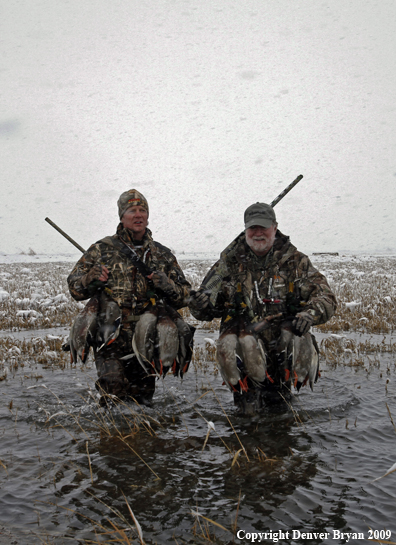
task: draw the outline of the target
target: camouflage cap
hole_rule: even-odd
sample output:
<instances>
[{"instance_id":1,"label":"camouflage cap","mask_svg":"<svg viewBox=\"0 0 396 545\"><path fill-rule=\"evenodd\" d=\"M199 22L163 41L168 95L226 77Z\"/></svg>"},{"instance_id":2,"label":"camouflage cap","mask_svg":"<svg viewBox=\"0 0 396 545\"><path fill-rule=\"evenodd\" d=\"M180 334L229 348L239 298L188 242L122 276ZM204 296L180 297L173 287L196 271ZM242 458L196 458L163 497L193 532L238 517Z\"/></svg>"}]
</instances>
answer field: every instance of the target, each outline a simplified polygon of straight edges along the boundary
<instances>
[{"instance_id":1,"label":"camouflage cap","mask_svg":"<svg viewBox=\"0 0 396 545\"><path fill-rule=\"evenodd\" d=\"M131 207L136 206L140 206L146 209L149 214L149 208L148 203L145 197L138 191L134 189L131 189L121 194L117 202L119 215L120 219L121 219L126 210Z\"/></svg>"},{"instance_id":2,"label":"camouflage cap","mask_svg":"<svg viewBox=\"0 0 396 545\"><path fill-rule=\"evenodd\" d=\"M249 228L256 225L261 226L265 228L269 228L276 222L276 218L274 210L270 205L263 203L258 202L246 208L244 215L245 229Z\"/></svg>"}]
</instances>

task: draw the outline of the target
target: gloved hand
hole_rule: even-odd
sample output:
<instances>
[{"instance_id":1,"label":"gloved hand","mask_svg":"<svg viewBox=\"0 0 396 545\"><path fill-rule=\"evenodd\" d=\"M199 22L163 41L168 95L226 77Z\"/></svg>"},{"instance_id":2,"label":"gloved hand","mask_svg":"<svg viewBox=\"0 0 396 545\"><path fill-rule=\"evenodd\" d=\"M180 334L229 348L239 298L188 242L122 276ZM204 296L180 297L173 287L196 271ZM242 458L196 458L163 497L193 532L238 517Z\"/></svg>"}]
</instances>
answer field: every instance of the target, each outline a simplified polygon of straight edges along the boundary
<instances>
[{"instance_id":1,"label":"gloved hand","mask_svg":"<svg viewBox=\"0 0 396 545\"><path fill-rule=\"evenodd\" d=\"M308 332L310 328L313 324L314 320L313 316L309 313L304 311L296 314L295 318L292 323L293 331L295 335L301 336Z\"/></svg>"},{"instance_id":2,"label":"gloved hand","mask_svg":"<svg viewBox=\"0 0 396 545\"><path fill-rule=\"evenodd\" d=\"M193 297L192 298L190 304L193 308L199 311L204 310L210 305L210 295L205 291L197 291Z\"/></svg>"},{"instance_id":3,"label":"gloved hand","mask_svg":"<svg viewBox=\"0 0 396 545\"><path fill-rule=\"evenodd\" d=\"M81 279L81 282L84 288L87 288L93 281L100 280L104 282L107 281L108 275L108 269L97 262Z\"/></svg>"},{"instance_id":4,"label":"gloved hand","mask_svg":"<svg viewBox=\"0 0 396 545\"><path fill-rule=\"evenodd\" d=\"M166 295L170 296L175 295L175 286L173 281L169 279L167 275L163 272L159 271L154 271L149 277L152 281L155 287L156 288L162 290Z\"/></svg>"}]
</instances>

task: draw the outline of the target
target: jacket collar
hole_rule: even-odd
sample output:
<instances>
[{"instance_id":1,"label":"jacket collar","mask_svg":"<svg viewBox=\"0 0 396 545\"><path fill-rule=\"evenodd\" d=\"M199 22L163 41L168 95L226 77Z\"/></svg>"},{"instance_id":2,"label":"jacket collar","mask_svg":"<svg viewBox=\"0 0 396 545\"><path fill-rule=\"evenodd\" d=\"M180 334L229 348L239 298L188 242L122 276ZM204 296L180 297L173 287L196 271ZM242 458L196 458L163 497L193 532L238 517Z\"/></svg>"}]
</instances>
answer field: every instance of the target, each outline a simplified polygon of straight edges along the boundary
<instances>
[{"instance_id":1,"label":"jacket collar","mask_svg":"<svg viewBox=\"0 0 396 545\"><path fill-rule=\"evenodd\" d=\"M123 241L129 245L136 246L148 247L153 240L151 231L147 227L143 239L140 241L135 241L133 238L133 232L130 230L124 227L122 223L120 222L117 228L117 232L116 233Z\"/></svg>"},{"instance_id":2,"label":"jacket collar","mask_svg":"<svg viewBox=\"0 0 396 545\"><path fill-rule=\"evenodd\" d=\"M239 263L245 264L259 261L266 266L270 263L278 263L286 261L296 250L295 246L290 241L289 236L285 235L278 229L276 235L273 247L267 255L262 258L256 256L247 244L245 237L245 232L241 233L234 242L234 245L227 254L227 259L234 258Z\"/></svg>"}]
</instances>

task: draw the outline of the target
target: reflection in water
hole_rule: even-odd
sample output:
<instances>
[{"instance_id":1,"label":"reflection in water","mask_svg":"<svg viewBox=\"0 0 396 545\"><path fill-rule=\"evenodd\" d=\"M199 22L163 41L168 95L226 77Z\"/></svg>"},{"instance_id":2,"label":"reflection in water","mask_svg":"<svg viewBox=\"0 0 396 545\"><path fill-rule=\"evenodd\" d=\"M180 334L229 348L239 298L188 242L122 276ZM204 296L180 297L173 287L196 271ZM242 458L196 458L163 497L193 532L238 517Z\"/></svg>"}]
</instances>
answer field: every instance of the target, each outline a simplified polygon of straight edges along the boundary
<instances>
[{"instance_id":1,"label":"reflection in water","mask_svg":"<svg viewBox=\"0 0 396 545\"><path fill-rule=\"evenodd\" d=\"M213 432L203 452L206 422L199 418L192 407L182 406L184 419L170 412L168 402L160 425L152 425L153 435L143 432L122 441L98 431L94 440L91 434L90 453L95 491L106 504L119 510L128 519L128 508L120 494L121 489L127 496L140 523L146 529L145 536L157 539L160 531L162 542L173 541L173 535L182 537L193 524L192 509L228 528L232 527L240 503L239 518L247 519L243 529L261 529L263 516L269 517L277 511L298 486L307 486L316 473L317 456L311 453L307 436L295 433L295 421L287 405L281 405L254 419L231 419L238 437L232 431L226 417L219 412L211 412L212 400L206 395L204 406L199 409L214 425L219 437ZM131 428L123 426L124 418L118 418L118 430L128 436ZM241 447L242 442L247 454L240 453L236 463L232 466L233 457ZM80 457L84 457L85 445L80 443L78 449ZM81 501L79 497L75 503L77 508ZM83 470L88 471L88 460ZM137 452L142 459L137 458L133 451ZM158 529L152 527L155 520ZM76 474L78 487L80 482Z\"/></svg>"}]
</instances>

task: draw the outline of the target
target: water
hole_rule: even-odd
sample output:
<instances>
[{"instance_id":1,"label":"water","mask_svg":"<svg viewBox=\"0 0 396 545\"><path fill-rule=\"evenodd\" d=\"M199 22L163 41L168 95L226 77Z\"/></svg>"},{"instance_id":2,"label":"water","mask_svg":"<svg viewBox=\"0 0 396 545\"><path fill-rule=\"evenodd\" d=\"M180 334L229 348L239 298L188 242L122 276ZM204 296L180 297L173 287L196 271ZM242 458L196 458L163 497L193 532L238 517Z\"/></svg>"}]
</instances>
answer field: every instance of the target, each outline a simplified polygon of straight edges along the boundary
<instances>
[{"instance_id":1,"label":"water","mask_svg":"<svg viewBox=\"0 0 396 545\"><path fill-rule=\"evenodd\" d=\"M391 531L390 541L396 541L396 472L374 482L396 462L395 433L390 414L396 422L395 367L391 354L380 355L380 363L365 369L339 366L335 369L321 365L322 375L313 392L304 387L289 405L268 406L259 416L249 418L235 416L230 393L210 370L190 368L183 382L169 375L158 383L154 407L143 411L127 405L106 414L96 406L94 384L96 373L93 365L62 368L25 363L1 383L0 428L0 543L17 544L105 542L105 528L111 528L109 520L118 528L135 527L126 500L140 525L145 544L207 543L206 526L214 543L249 543L248 532L275 532L262 543L274 543L278 531L285 533L280 543L347 543L347 537L336 533L357 533L348 543L362 543L361 534L368 538L370 529ZM302 539L297 532L330 532L327 538ZM214 334L197 330L198 345ZM127 531L130 542L140 543L136 531ZM201 517L197 524L194 511L226 528L214 525ZM208 430L208 422L214 426L203 449ZM235 527L241 539L233 538L231 530Z\"/></svg>"}]
</instances>

